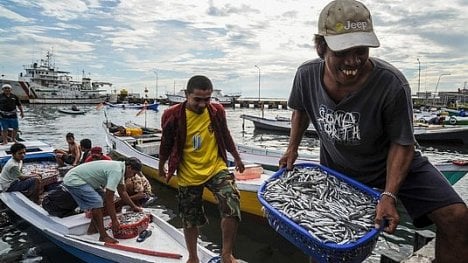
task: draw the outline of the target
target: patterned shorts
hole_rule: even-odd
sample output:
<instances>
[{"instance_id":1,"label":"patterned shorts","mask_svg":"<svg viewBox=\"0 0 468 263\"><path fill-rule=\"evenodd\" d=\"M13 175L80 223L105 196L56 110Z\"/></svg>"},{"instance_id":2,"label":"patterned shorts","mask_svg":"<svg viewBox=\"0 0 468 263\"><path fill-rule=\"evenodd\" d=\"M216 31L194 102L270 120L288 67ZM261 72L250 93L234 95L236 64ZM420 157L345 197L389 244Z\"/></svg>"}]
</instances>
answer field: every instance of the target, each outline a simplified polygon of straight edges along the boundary
<instances>
[{"instance_id":1,"label":"patterned shorts","mask_svg":"<svg viewBox=\"0 0 468 263\"><path fill-rule=\"evenodd\" d=\"M204 187L208 188L214 195L218 203L218 207L221 217L234 217L241 221L240 202L240 194L236 184L234 175L227 170L223 170L214 176L204 184L197 186L179 186L178 195L178 207L183 226L186 228L201 226L209 222L204 212L202 196Z\"/></svg>"}]
</instances>

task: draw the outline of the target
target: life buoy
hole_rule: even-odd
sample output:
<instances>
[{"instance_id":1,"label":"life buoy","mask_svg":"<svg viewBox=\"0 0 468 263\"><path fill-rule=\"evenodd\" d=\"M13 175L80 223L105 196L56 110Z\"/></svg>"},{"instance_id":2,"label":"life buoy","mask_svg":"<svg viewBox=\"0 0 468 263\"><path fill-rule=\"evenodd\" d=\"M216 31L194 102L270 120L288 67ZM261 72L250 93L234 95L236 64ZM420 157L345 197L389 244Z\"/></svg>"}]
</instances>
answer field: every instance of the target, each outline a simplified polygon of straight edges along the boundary
<instances>
[{"instance_id":1,"label":"life buoy","mask_svg":"<svg viewBox=\"0 0 468 263\"><path fill-rule=\"evenodd\" d=\"M451 125L455 125L457 123L457 119L454 117L450 117L449 122Z\"/></svg>"}]
</instances>

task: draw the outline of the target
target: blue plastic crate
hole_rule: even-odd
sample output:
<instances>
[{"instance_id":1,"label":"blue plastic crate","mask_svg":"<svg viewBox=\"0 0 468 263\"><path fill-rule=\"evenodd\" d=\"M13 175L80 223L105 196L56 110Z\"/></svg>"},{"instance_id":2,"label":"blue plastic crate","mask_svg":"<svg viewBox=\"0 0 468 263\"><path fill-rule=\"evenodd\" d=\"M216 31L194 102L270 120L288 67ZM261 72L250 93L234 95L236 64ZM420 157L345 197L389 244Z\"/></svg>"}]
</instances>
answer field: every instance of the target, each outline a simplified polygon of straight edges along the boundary
<instances>
[{"instance_id":1,"label":"blue plastic crate","mask_svg":"<svg viewBox=\"0 0 468 263\"><path fill-rule=\"evenodd\" d=\"M263 197L268 182L279 179L283 174L286 168L282 168L273 175L263 184L258 192L258 198L260 202L264 207L265 214L271 227L275 229L280 234L300 249L306 254L321 262L361 262L371 254L376 244L380 231L376 229L372 229L365 235L355 242L340 245L335 243L326 243L313 237L304 228L270 205ZM331 176L333 176L342 181L354 187L358 190L368 195L377 201L379 197L379 193L363 184L346 176L319 164L313 163L301 163L294 166L298 168L317 168Z\"/></svg>"}]
</instances>

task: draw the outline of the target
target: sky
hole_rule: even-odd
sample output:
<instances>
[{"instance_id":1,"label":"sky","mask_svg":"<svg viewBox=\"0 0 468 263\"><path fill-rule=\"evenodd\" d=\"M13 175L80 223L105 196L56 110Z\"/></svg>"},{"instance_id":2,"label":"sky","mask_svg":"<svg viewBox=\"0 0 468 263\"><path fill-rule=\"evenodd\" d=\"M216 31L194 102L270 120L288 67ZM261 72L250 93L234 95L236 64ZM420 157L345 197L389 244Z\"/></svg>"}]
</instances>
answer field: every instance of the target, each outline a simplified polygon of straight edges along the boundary
<instances>
[{"instance_id":1,"label":"sky","mask_svg":"<svg viewBox=\"0 0 468 263\"><path fill-rule=\"evenodd\" d=\"M51 52L56 67L71 74L76 81L84 75L94 80L113 83L112 89L117 92L123 89L143 95L146 88L148 97L159 97L184 89L189 78L194 75L205 75L211 79L215 87L227 94L240 94L244 97L257 98L288 98L296 69L304 62L317 57L312 38L317 31L318 14L329 1L309 0L263 0L209 1L109 0L0 0L0 73L4 79L17 79L24 66L44 58L47 52ZM381 43L380 48L371 48L370 55L387 60L403 72L411 85L413 94L417 92L454 91L468 86L468 0L450 0L438 1L416 0L409 1L397 0L361 1L371 10L375 31Z\"/></svg>"}]
</instances>

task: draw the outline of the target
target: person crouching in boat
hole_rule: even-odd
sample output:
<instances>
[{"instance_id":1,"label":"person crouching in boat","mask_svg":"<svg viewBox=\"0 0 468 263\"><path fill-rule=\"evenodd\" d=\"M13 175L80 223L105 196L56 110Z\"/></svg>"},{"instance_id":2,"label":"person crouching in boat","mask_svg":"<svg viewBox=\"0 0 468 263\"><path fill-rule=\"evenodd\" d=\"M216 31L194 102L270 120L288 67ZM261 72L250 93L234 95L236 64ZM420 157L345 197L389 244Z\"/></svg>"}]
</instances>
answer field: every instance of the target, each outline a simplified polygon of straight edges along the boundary
<instances>
[{"instance_id":1,"label":"person crouching in boat","mask_svg":"<svg viewBox=\"0 0 468 263\"><path fill-rule=\"evenodd\" d=\"M14 143L10 148L12 158L7 161L1 172L0 177L0 191L11 192L17 191L21 192L31 200L39 205L39 197L41 190L41 178L37 176L27 176L23 174L21 170L23 166L23 161L25 157L26 153L26 145L19 143Z\"/></svg>"},{"instance_id":2,"label":"person crouching in boat","mask_svg":"<svg viewBox=\"0 0 468 263\"><path fill-rule=\"evenodd\" d=\"M141 206L146 206L150 200L154 199L151 185L147 178L141 173L137 173L134 177L125 177L125 183L127 191L132 201Z\"/></svg>"},{"instance_id":3,"label":"person crouching in boat","mask_svg":"<svg viewBox=\"0 0 468 263\"><path fill-rule=\"evenodd\" d=\"M118 241L106 233L103 221L104 207L112 222L112 230L115 231L120 228L120 224L116 214L114 203L114 193L117 190L121 199L127 204L136 212L142 212L142 208L138 207L130 198L125 188L124 178L133 176L141 171L142 163L136 158L132 157L121 161L104 160L85 163L78 166L67 172L63 179L63 184L77 203L81 210L91 210L92 218L88 230L88 234L99 232L100 236L99 240L105 242L118 243ZM103 192L102 188L106 189Z\"/></svg>"}]
</instances>

